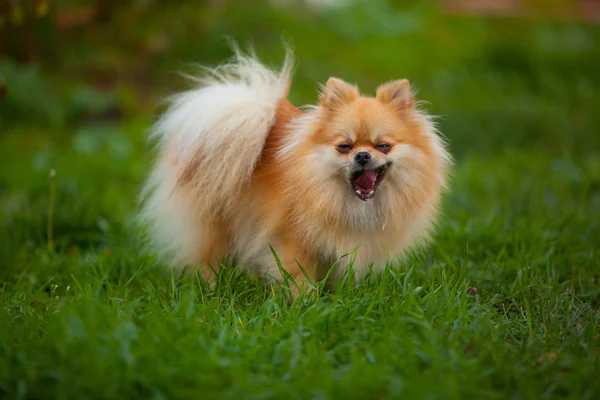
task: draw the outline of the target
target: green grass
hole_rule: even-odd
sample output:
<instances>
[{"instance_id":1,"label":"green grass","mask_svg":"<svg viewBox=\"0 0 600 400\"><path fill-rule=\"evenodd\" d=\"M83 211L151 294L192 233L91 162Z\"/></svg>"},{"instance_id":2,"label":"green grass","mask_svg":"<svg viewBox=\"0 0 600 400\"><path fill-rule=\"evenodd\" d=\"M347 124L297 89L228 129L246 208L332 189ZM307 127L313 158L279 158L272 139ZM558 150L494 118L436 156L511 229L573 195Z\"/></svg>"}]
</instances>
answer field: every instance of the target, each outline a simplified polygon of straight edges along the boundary
<instances>
[{"instance_id":1,"label":"green grass","mask_svg":"<svg viewBox=\"0 0 600 400\"><path fill-rule=\"evenodd\" d=\"M170 398L485 398L596 398L600 392L600 293L597 239L600 235L600 158L596 155L575 159L530 152L509 152L493 157L467 157L457 168L441 224L432 247L367 284L355 288L348 285L291 302L281 292L263 286L242 274L224 272L214 293L192 277L177 278L147 257L141 256L133 227L126 216L133 212L136 181L129 176L142 172L129 163L107 162L104 152L75 161L74 151L65 151L58 164L57 193L54 231L57 251L48 253L44 231L49 199L47 169L31 173L30 187L2 199L3 220L0 353L0 391L9 398L122 398L139 397ZM6 140L2 155L15 172L43 156L16 157L16 140ZM13 173L9 187L19 187L22 178ZM470 294L469 287L477 287L477 295Z\"/></svg>"},{"instance_id":2,"label":"green grass","mask_svg":"<svg viewBox=\"0 0 600 400\"><path fill-rule=\"evenodd\" d=\"M423 6L396 8L384 2L365 2L353 8L322 13L238 2L229 8L184 2L165 10L153 0L126 3L112 21L120 42L106 39L107 26L89 26L84 34L55 33L45 45L53 55L27 67L0 59L0 79L4 77L8 92L0 105L0 398L28 399L135 398L289 398L518 399L600 399L600 117L599 28L570 22L450 17ZM144 138L158 99L181 86L172 73L188 61L214 62L228 55L222 35L253 38L259 54L268 60L280 60L282 33L295 46L299 64L291 96L296 103L315 102L317 85L332 74L356 82L370 92L382 81L407 76L420 90L419 99L429 101L458 161L433 244L358 287L342 284L290 302L284 291L264 286L232 268L221 275L214 293L193 276L177 277L142 252L135 220L137 192L149 166L150 150ZM163 34L170 44L163 53L150 56L142 51L148 41ZM130 30L132 15L147 22ZM54 239L49 247L48 222ZM52 184L49 172L58 172Z\"/></svg>"}]
</instances>

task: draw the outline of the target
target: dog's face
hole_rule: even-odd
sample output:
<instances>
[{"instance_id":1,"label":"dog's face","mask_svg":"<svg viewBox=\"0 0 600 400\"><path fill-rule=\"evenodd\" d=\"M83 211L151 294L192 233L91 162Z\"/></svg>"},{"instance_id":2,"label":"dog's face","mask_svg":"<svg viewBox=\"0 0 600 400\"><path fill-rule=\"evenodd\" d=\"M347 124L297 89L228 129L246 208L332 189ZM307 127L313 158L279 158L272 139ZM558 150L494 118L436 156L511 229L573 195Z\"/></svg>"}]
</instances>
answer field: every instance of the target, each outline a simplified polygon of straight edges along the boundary
<instances>
[{"instance_id":1,"label":"dog's face","mask_svg":"<svg viewBox=\"0 0 600 400\"><path fill-rule=\"evenodd\" d=\"M335 78L330 78L321 97L322 118L313 137L323 170L327 177L343 181L346 193L364 201L380 196L397 195L400 190L412 190L407 186L422 175L421 170L428 167L426 155L432 153L431 143L423 134L423 128L414 109L414 102L408 82L404 80L392 82L380 87L375 98L361 97L355 87Z\"/></svg>"}]
</instances>

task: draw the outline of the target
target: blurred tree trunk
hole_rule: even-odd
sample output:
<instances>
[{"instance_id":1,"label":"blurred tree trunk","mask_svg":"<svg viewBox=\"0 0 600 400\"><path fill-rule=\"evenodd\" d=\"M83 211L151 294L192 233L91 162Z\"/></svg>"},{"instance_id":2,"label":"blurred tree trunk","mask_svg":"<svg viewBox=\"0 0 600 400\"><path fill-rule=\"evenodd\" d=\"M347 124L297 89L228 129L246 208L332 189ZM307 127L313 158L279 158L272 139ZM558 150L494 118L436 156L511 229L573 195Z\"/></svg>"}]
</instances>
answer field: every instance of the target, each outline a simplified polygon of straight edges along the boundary
<instances>
[{"instance_id":1,"label":"blurred tree trunk","mask_svg":"<svg viewBox=\"0 0 600 400\"><path fill-rule=\"evenodd\" d=\"M95 19L100 22L105 22L109 20L119 5L124 2L118 0L96 0L95 9Z\"/></svg>"},{"instance_id":2,"label":"blurred tree trunk","mask_svg":"<svg viewBox=\"0 0 600 400\"><path fill-rule=\"evenodd\" d=\"M45 0L32 1L12 0L0 0L0 56L8 55L22 62L31 62L37 57L36 34L36 26L39 19L45 17L48 12L48 2Z\"/></svg>"},{"instance_id":3,"label":"blurred tree trunk","mask_svg":"<svg viewBox=\"0 0 600 400\"><path fill-rule=\"evenodd\" d=\"M52 57L53 49L58 43L52 43L52 39L57 39L57 30L68 30L80 26L84 26L94 21L102 23L110 20L116 10L125 2L117 0L91 0L75 7L63 3L59 6L55 3L51 4L50 0L0 0L0 56L9 56L25 63L31 62L40 57Z\"/></svg>"}]
</instances>

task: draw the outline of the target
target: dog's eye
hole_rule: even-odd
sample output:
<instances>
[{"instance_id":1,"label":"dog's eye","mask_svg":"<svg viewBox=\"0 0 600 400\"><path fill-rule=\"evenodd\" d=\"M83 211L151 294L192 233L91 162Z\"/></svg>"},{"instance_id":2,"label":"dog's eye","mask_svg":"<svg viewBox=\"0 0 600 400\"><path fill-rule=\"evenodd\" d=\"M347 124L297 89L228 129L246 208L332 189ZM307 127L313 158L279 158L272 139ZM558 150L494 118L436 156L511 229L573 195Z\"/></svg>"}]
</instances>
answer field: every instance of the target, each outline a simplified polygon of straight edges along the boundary
<instances>
[{"instance_id":1,"label":"dog's eye","mask_svg":"<svg viewBox=\"0 0 600 400\"><path fill-rule=\"evenodd\" d=\"M349 152L352 150L352 146L349 144L347 144L343 143L345 144L340 144L336 146L337 151L344 154Z\"/></svg>"},{"instance_id":2,"label":"dog's eye","mask_svg":"<svg viewBox=\"0 0 600 400\"><path fill-rule=\"evenodd\" d=\"M391 149L391 145L387 143L381 143L376 145L377 150L382 151L380 152L387 153Z\"/></svg>"}]
</instances>

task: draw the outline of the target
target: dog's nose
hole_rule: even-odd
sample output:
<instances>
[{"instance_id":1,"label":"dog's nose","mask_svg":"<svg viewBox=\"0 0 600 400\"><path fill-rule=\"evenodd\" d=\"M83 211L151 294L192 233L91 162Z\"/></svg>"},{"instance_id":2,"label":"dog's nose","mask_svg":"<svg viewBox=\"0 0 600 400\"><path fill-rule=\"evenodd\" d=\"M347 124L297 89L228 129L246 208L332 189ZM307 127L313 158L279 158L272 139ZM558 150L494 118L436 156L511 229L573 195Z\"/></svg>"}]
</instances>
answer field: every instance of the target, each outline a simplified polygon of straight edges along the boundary
<instances>
[{"instance_id":1,"label":"dog's nose","mask_svg":"<svg viewBox=\"0 0 600 400\"><path fill-rule=\"evenodd\" d=\"M371 154L370 153L365 151L361 151L356 154L354 158L357 163L363 166L365 166L367 163L371 158Z\"/></svg>"}]
</instances>

